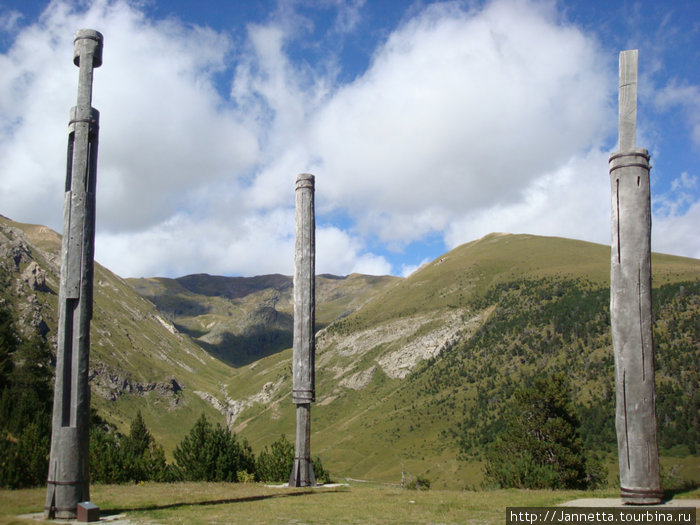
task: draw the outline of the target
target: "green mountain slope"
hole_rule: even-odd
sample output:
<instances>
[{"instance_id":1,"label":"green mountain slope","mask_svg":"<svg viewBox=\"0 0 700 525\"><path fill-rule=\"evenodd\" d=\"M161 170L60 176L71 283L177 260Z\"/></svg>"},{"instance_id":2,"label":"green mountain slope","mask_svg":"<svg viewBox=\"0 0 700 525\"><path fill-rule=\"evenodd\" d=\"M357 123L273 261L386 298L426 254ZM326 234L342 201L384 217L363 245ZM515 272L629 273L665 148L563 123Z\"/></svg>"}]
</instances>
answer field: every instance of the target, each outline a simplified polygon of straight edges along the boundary
<instances>
[{"instance_id":1,"label":"green mountain slope","mask_svg":"<svg viewBox=\"0 0 700 525\"><path fill-rule=\"evenodd\" d=\"M227 277L198 274L172 279L165 278L127 279L137 292L154 303L163 315L181 331L188 334L203 348L220 359L234 366L246 365L292 346L293 324L293 285L291 277L276 274L253 277ZM353 274L345 277L322 275L316 277L316 324L318 330L336 319L346 316L359 308L375 295L394 286L400 279L396 277Z\"/></svg>"},{"instance_id":2,"label":"green mountain slope","mask_svg":"<svg viewBox=\"0 0 700 525\"><path fill-rule=\"evenodd\" d=\"M207 399L221 390L231 379L229 367L208 354L166 320L151 303L140 296L123 280L100 265L95 265L94 310L91 333L90 380L93 407L122 430L126 430L137 410L142 410L144 418L158 440L169 452L181 438L182 430L190 427L203 411L216 420L222 417ZM18 328L25 334L35 330L43 335L55 350L60 263L60 235L43 226L16 223L0 216L0 294L13 313Z\"/></svg>"},{"instance_id":3,"label":"green mountain slope","mask_svg":"<svg viewBox=\"0 0 700 525\"><path fill-rule=\"evenodd\" d=\"M589 447L613 451L613 366L609 327L609 248L579 241L523 235L497 235L466 244L444 255L377 297L358 311L330 325L317 336L317 401L312 410L312 448L331 469L352 477L398 482L402 470L429 477L438 486L460 487L479 480L481 449L498 433L504 400L534 374L562 369L571 377L576 405L586 420L585 435ZM653 255L659 398L663 418L662 443L687 455L698 428L698 397L691 385L697 384L700 355L700 260ZM239 374L243 383L259 390L267 381L283 384L267 403L252 403L238 414L233 425L259 447L281 434L294 435L294 414L288 394L290 351L261 360Z\"/></svg>"},{"instance_id":4,"label":"green mountain slope","mask_svg":"<svg viewBox=\"0 0 700 525\"><path fill-rule=\"evenodd\" d=\"M312 409L312 451L334 475L399 483L402 472L429 477L435 487L460 487L479 483L481 451L502 427L502 407L513 391L538 373L563 370L571 378L574 400L584 425L587 447L614 453L612 349L609 332L609 247L579 241L523 235L493 234L454 249L404 279L352 275L345 278L318 276L317 400ZM266 276L247 279L196 275L178 279L151 278L125 281L97 265L95 287L95 316L92 328L91 382L93 404L105 418L124 429L140 408L150 429L169 455L202 412L229 425L250 441L256 453L283 434L294 437L295 413L291 398L291 351L269 334L277 328L288 336L292 311L290 277ZM653 266L658 405L662 448L696 478L700 462L692 446L700 440L700 394L698 388L700 361L700 260L653 254ZM0 290L22 330L38 331L55 344L59 236L45 227L13 223L3 218L0 222Z\"/></svg>"}]
</instances>

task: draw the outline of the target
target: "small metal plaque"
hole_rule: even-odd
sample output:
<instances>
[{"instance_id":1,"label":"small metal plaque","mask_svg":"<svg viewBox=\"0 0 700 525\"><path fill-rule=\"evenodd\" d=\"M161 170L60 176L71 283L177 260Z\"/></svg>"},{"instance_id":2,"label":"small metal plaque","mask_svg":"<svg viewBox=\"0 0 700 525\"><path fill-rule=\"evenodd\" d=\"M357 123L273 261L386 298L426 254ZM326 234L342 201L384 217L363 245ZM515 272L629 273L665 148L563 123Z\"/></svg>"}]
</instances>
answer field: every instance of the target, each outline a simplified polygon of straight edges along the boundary
<instances>
[{"instance_id":1,"label":"small metal plaque","mask_svg":"<svg viewBox=\"0 0 700 525\"><path fill-rule=\"evenodd\" d=\"M99 507L91 502L87 501L78 503L77 508L77 522L90 522L99 521L100 517L99 511Z\"/></svg>"}]
</instances>

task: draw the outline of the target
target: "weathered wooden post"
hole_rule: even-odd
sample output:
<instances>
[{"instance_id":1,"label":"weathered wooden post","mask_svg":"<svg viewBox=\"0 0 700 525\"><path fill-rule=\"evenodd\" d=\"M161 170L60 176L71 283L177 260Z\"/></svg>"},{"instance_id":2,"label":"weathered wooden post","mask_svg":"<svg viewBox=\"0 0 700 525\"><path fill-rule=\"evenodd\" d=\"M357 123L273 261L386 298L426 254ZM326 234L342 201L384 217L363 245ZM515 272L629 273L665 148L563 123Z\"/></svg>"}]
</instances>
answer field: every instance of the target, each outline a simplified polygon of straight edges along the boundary
<instances>
[{"instance_id":1,"label":"weathered wooden post","mask_svg":"<svg viewBox=\"0 0 700 525\"><path fill-rule=\"evenodd\" d=\"M309 174L300 174L296 180L296 204L295 221L296 229L295 252L294 295L293 373L293 383L292 400L296 407L297 422L294 465L290 477L289 485L293 487L316 486L310 451L310 414L311 404L315 399L315 227L314 204L314 176Z\"/></svg>"},{"instance_id":2,"label":"weathered wooden post","mask_svg":"<svg viewBox=\"0 0 700 525\"><path fill-rule=\"evenodd\" d=\"M91 107L92 95L93 68L102 64L103 35L94 30L83 29L76 33L74 43L74 63L80 68L77 104L70 112L68 148L68 161L64 199L64 224L61 254L61 271L59 295L59 313L56 372L52 428L52 435L45 512L47 518L76 519L78 504L89 500L89 390L88 381L90 321L92 316L95 216L95 202L99 112Z\"/></svg>"},{"instance_id":3,"label":"weathered wooden post","mask_svg":"<svg viewBox=\"0 0 700 525\"><path fill-rule=\"evenodd\" d=\"M655 388L654 353L652 333L651 292L651 208L650 202L649 157L647 149L635 147L637 100L637 50L620 52L619 121L619 152L612 154L609 161L612 195L611 299L611 318L616 380L616 426L618 445L621 496L624 502L632 504L654 504L662 501L663 493L660 483L655 406Z\"/></svg>"}]
</instances>

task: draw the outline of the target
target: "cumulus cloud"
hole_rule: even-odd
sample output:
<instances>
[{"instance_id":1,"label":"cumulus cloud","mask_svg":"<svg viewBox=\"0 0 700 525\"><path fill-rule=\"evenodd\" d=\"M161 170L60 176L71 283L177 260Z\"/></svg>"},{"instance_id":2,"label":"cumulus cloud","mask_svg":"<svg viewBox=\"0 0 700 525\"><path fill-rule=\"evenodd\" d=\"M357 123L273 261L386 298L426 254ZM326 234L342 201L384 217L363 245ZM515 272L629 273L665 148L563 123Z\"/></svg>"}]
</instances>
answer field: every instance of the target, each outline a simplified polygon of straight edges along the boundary
<instances>
[{"instance_id":1,"label":"cumulus cloud","mask_svg":"<svg viewBox=\"0 0 700 525\"><path fill-rule=\"evenodd\" d=\"M593 151L583 156L571 158L567 163L540 177L526 188L521 202L513 204L498 204L467 215L450 225L446 234L447 245L452 249L466 240L479 238L491 232L529 233L536 232L541 235L568 237L606 244L610 242L610 180L608 176L608 155L597 151Z\"/></svg>"},{"instance_id":2,"label":"cumulus cloud","mask_svg":"<svg viewBox=\"0 0 700 525\"><path fill-rule=\"evenodd\" d=\"M448 2L413 8L373 51L369 67L340 82L342 38L362 32L365 1L322 3L333 12L323 45L299 45L300 40L320 31L293 3L281 2L266 20L248 24L242 36L170 19L150 19L137 2L96 0L88 4L54 0L37 21L28 23L15 12L0 17L0 31L13 35L12 45L0 57L0 213L19 220L48 224L60 231L68 110L76 102L77 70L72 64L72 34L80 27L96 28L105 34L104 65L96 71L93 104L101 113L98 183L97 260L124 276L175 275L199 272L230 274L292 273L294 177L302 171L316 174L318 273L411 273L416 263L390 264L388 253L427 238L442 238L448 249L493 231L527 232L609 242L609 187L606 145L615 141L617 75L593 36L563 21L555 3L524 0L492 0L482 5ZM697 191L685 187L695 179L687 174L667 196L654 202L663 219L655 221L656 231L675 231L663 242L700 246L689 225L697 210ZM697 89L671 83L657 98L658 107L690 106Z\"/></svg>"},{"instance_id":3,"label":"cumulus cloud","mask_svg":"<svg viewBox=\"0 0 700 525\"><path fill-rule=\"evenodd\" d=\"M317 228L316 238L317 256L316 269L318 273L331 273L343 275L354 273L381 275L391 274L392 267L384 257L365 252L363 241L336 227L327 226Z\"/></svg>"},{"instance_id":4,"label":"cumulus cloud","mask_svg":"<svg viewBox=\"0 0 700 525\"><path fill-rule=\"evenodd\" d=\"M4 160L2 171L3 189L15 196L3 210L10 216L27 215L31 209L35 219L55 226L61 211L61 189L64 183L68 109L75 104L78 70L70 65L73 33L79 27L93 27L105 33L104 65L95 71L93 104L101 113L98 189L99 196L98 217L100 228L115 231L138 231L166 222L177 210L189 205L192 194L208 185L241 172L257 161L257 138L245 127L242 117L225 107L212 84L212 74L222 69L232 46L226 37L201 28L189 28L177 21L153 22L124 2L96 1L87 12L74 12L66 2L52 2L37 24L24 29L3 60L3 84L0 90L0 106L4 122L1 146Z\"/></svg>"},{"instance_id":5,"label":"cumulus cloud","mask_svg":"<svg viewBox=\"0 0 700 525\"><path fill-rule=\"evenodd\" d=\"M358 215L361 231L378 235L381 240L407 242L445 228L451 221L490 207L521 202L531 184L544 174L563 166L572 156L584 152L605 134L610 115L608 104L610 77L602 67L596 44L575 29L554 24L548 11L524 2L493 2L481 12L467 12L448 4L434 5L396 31L376 54L371 69L353 84L342 88L312 120L312 140L319 158L317 171L327 173L329 198Z\"/></svg>"},{"instance_id":6,"label":"cumulus cloud","mask_svg":"<svg viewBox=\"0 0 700 525\"><path fill-rule=\"evenodd\" d=\"M676 106L682 108L682 114L691 130L692 140L697 147L700 147L700 86L687 84L678 85L675 81L670 83L657 92L655 101L657 105L664 109Z\"/></svg>"}]
</instances>

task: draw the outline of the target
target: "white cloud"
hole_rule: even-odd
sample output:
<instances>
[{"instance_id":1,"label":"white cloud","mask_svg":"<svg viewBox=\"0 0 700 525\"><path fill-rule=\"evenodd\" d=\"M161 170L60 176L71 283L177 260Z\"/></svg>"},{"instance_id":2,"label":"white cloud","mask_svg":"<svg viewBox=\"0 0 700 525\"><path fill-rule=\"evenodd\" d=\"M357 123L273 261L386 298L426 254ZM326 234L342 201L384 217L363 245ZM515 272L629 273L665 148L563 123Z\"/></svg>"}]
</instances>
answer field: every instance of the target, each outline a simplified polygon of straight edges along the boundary
<instances>
[{"instance_id":1,"label":"white cloud","mask_svg":"<svg viewBox=\"0 0 700 525\"><path fill-rule=\"evenodd\" d=\"M391 274L391 264L383 257L368 252L364 249L362 241L335 227L317 227L316 240L317 257L316 262L316 270L318 274L327 273L345 275L352 273L359 273L377 275Z\"/></svg>"},{"instance_id":2,"label":"white cloud","mask_svg":"<svg viewBox=\"0 0 700 525\"><path fill-rule=\"evenodd\" d=\"M684 171L678 178L672 181L670 190L666 193L656 196L652 195L652 202L654 213L652 224L652 247L654 251L691 257L700 258L700 213L700 201L697 197L697 191L699 184L698 177Z\"/></svg>"},{"instance_id":3,"label":"white cloud","mask_svg":"<svg viewBox=\"0 0 700 525\"><path fill-rule=\"evenodd\" d=\"M23 16L20 12L15 10L10 9L1 13L0 14L0 31L9 33L15 31L17 27L19 22L23 17Z\"/></svg>"},{"instance_id":4,"label":"white cloud","mask_svg":"<svg viewBox=\"0 0 700 525\"><path fill-rule=\"evenodd\" d=\"M355 82L342 88L312 120L311 149L319 156L318 171L327 174L329 199L358 216L360 229L385 241L407 242L445 228L449 222L492 207L521 201L533 181L565 165L571 157L587 150L605 134L611 112L607 102L611 85L594 42L577 30L556 25L547 12L526 2L494 2L478 13L461 11L452 4L434 5L391 35L386 45L379 50L369 71Z\"/></svg>"},{"instance_id":5,"label":"white cloud","mask_svg":"<svg viewBox=\"0 0 700 525\"><path fill-rule=\"evenodd\" d=\"M68 111L76 101L78 70L72 64L72 37L77 27L91 27L103 31L105 38L103 66L94 72L93 105L101 112L98 182L98 221L102 229L139 231L167 220L178 210L189 205L190 195L203 187L246 170L257 160L257 138L244 127L241 116L226 108L213 86L212 74L223 68L231 46L228 39L210 30L189 28L175 21L153 23L124 2L95 1L87 12L74 12L63 2L53 2L39 22L23 31L5 57L0 98L3 119L11 120L10 130L4 126L0 145L4 160L0 175L4 189L17 197L3 206L8 216L26 216L56 226L61 217Z\"/></svg>"},{"instance_id":6,"label":"white cloud","mask_svg":"<svg viewBox=\"0 0 700 525\"><path fill-rule=\"evenodd\" d=\"M555 3L520 0L496 0L469 10L454 1L408 11L411 15L374 52L370 67L347 84L338 84L338 59L343 41L322 50L313 48L313 61L290 54L290 44L313 33L312 20L295 12L295 3L282 3L266 23L249 24L240 47L230 35L171 19L151 21L135 2L96 0L83 11L67 0L54 0L38 22L18 29L17 17L0 19L0 31L17 31L13 45L0 59L0 213L19 220L44 223L60 231L68 110L75 102L78 69L71 65L72 37L78 27L96 28L105 35L104 65L95 72L93 104L101 113L98 183L97 259L123 276L171 275L199 272L248 275L275 272L292 273L294 176L302 171L316 174L318 224L317 271L323 274L412 272L412 264L393 268L381 252L400 249L413 241L442 236L449 248L496 230L557 235L609 243L609 187L605 144L611 142L616 122L616 73L593 37L560 22ZM667 232L664 242L700 246L692 226L698 207L688 174L668 195L656 200L655 230ZM362 0L348 3L332 0L322 5L337 12L323 42L362 30ZM658 96L657 105L675 106L697 98L697 88L672 84Z\"/></svg>"},{"instance_id":7,"label":"white cloud","mask_svg":"<svg viewBox=\"0 0 700 525\"><path fill-rule=\"evenodd\" d=\"M700 223L700 201L696 200L683 215L672 214L653 218L652 226L652 250L659 252L696 258L700 258Z\"/></svg>"},{"instance_id":8,"label":"white cloud","mask_svg":"<svg viewBox=\"0 0 700 525\"><path fill-rule=\"evenodd\" d=\"M138 233L105 233L97 235L96 260L105 264L119 275L132 276L177 276L194 273L229 274L234 267L243 275L260 275L272 273L283 273L289 275L293 274L293 230L294 220L293 211L281 209L268 213L250 213L243 221L227 220L225 216L209 217L193 219L185 214L179 214L157 226Z\"/></svg>"},{"instance_id":9,"label":"white cloud","mask_svg":"<svg viewBox=\"0 0 700 525\"><path fill-rule=\"evenodd\" d=\"M417 270L422 267L426 264L430 262L431 259L425 258L418 264L414 265L410 265L402 264L400 273L398 274L402 277L407 277L414 273Z\"/></svg>"},{"instance_id":10,"label":"white cloud","mask_svg":"<svg viewBox=\"0 0 700 525\"><path fill-rule=\"evenodd\" d=\"M463 243L465 239L476 239L492 232L526 233L574 238L606 244L610 242L610 180L608 174L608 154L595 151L581 157L573 157L569 162L550 173L546 173L534 181L525 189L522 201L511 204L498 204L465 216L447 229L446 238L447 244L451 248Z\"/></svg>"},{"instance_id":11,"label":"white cloud","mask_svg":"<svg viewBox=\"0 0 700 525\"><path fill-rule=\"evenodd\" d=\"M679 106L684 110L682 114L691 130L691 134L692 140L696 146L700 147L700 86L687 84L679 85L674 80L656 93L656 104L661 108L666 110L675 106Z\"/></svg>"}]
</instances>

